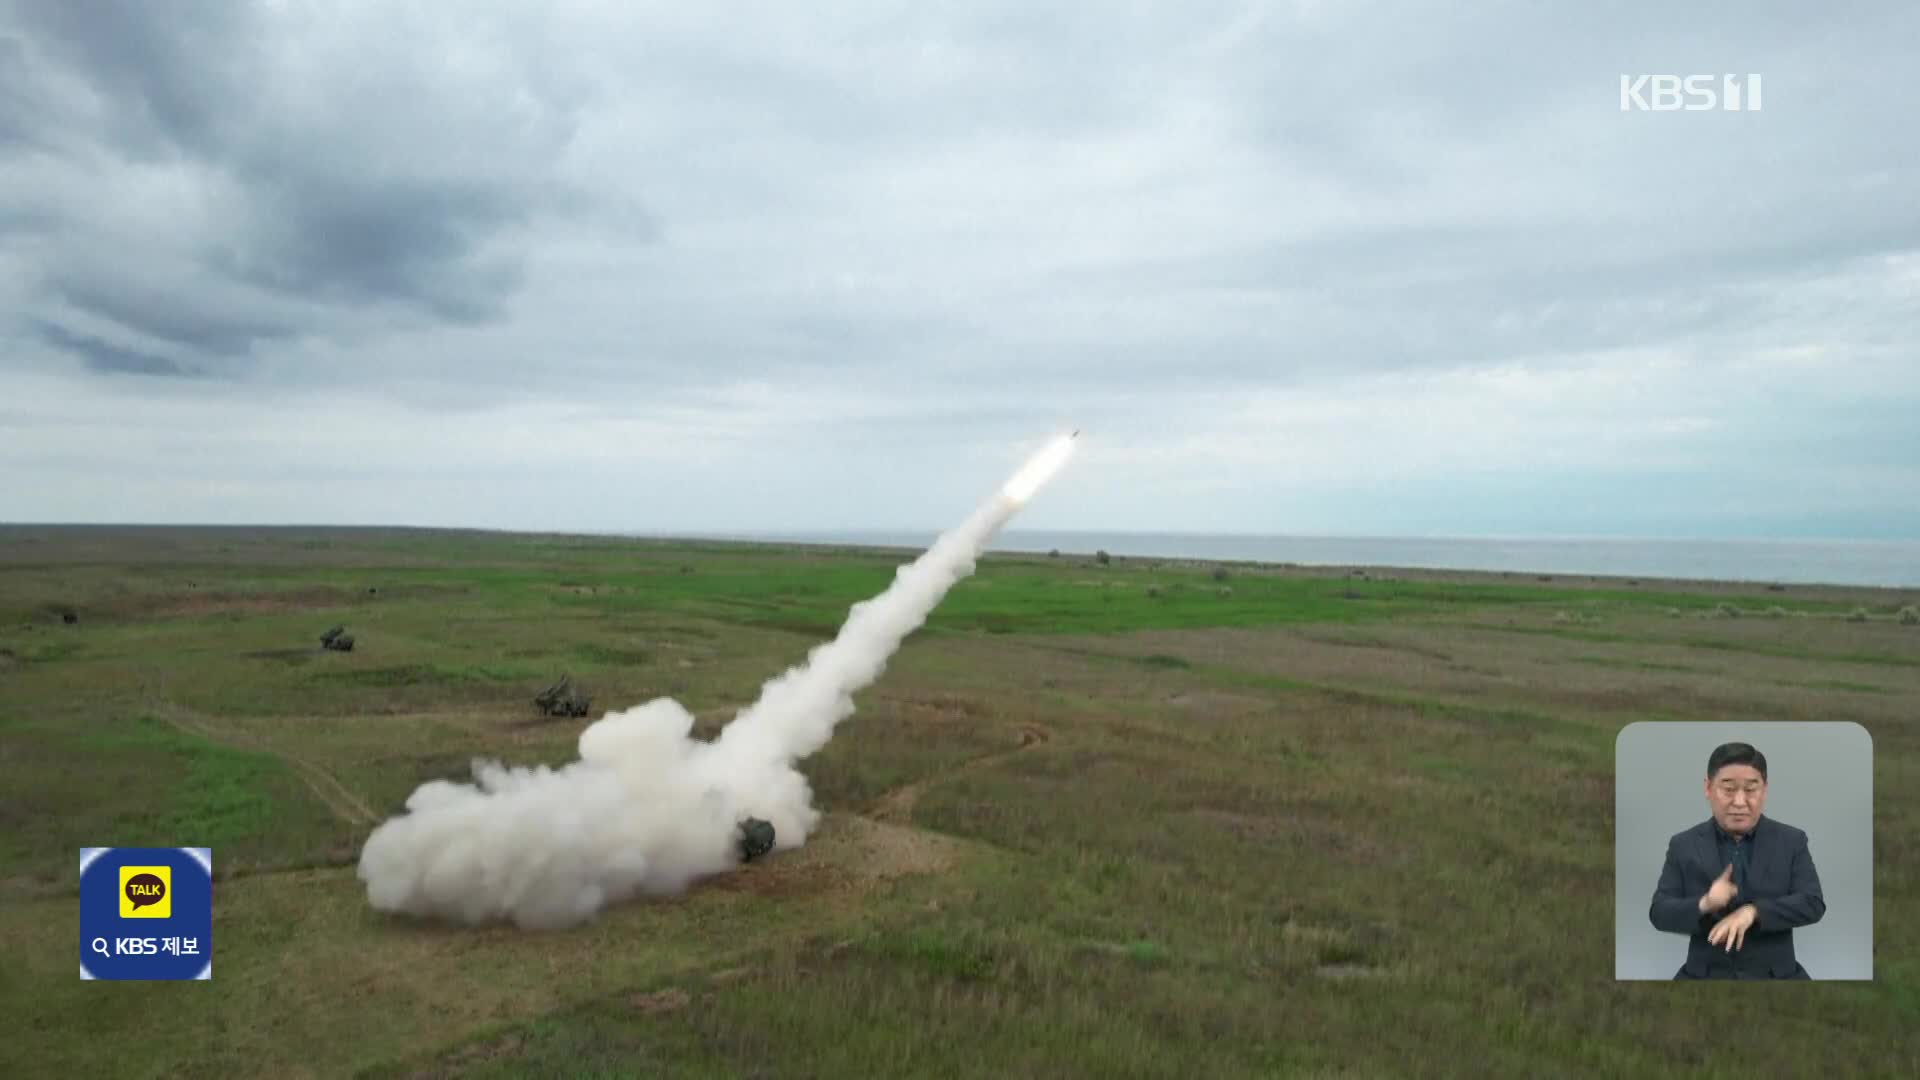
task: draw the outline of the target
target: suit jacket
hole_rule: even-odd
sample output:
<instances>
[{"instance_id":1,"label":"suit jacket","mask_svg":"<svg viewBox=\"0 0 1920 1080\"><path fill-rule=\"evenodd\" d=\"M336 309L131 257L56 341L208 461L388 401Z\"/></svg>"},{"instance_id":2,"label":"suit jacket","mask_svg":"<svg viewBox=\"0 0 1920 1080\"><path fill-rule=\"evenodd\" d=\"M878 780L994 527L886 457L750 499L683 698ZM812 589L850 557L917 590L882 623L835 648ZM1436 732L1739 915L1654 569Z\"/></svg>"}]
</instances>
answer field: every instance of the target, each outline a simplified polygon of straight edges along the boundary
<instances>
[{"instance_id":1,"label":"suit jacket","mask_svg":"<svg viewBox=\"0 0 1920 1080\"><path fill-rule=\"evenodd\" d=\"M1723 910L1702 916L1697 903L1726 867L1719 854L1715 825L1710 819L1670 838L1661 875L1650 906L1650 920L1657 930L1690 935L1687 959L1674 978L1811 978L1795 957L1792 929L1819 921L1826 905L1804 831L1762 815L1752 832L1745 886ZM1750 902L1756 907L1756 919L1745 935L1743 947L1732 953L1708 943L1707 934L1714 924Z\"/></svg>"}]
</instances>

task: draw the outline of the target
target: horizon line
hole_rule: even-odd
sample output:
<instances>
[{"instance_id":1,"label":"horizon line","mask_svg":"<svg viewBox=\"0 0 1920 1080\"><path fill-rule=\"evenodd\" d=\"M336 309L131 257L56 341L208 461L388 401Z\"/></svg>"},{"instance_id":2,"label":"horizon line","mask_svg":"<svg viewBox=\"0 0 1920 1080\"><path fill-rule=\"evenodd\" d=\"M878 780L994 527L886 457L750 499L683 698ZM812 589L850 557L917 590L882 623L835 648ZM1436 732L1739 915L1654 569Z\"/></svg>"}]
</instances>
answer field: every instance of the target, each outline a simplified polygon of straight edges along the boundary
<instances>
[{"instance_id":1,"label":"horizon line","mask_svg":"<svg viewBox=\"0 0 1920 1080\"><path fill-rule=\"evenodd\" d=\"M1438 542L1802 544L1920 545L1920 535L1867 536L1849 535L1676 535L1537 533L1197 531L1109 527L1050 528L1004 528L999 537L1039 534L1054 536L1114 536L1241 540L1342 540ZM428 524L392 522L280 522L0 521L0 528L52 528L400 530L698 540L709 540L891 535L938 537L953 526L868 526L846 527L649 529L637 528L543 528L519 526Z\"/></svg>"}]
</instances>

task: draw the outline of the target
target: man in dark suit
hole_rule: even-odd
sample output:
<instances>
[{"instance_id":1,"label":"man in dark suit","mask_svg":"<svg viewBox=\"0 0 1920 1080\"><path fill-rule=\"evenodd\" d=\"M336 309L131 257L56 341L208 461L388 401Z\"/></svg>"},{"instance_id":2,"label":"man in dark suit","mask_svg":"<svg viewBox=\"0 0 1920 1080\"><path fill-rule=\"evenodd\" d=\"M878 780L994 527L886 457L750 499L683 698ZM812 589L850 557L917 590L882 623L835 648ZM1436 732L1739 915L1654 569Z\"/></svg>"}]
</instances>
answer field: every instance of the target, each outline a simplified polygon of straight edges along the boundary
<instances>
[{"instance_id":1,"label":"man in dark suit","mask_svg":"<svg viewBox=\"0 0 1920 1080\"><path fill-rule=\"evenodd\" d=\"M1661 876L1651 903L1650 920L1657 930L1690 935L1687 959L1674 978L1809 979L1810 975L1795 957L1792 929L1819 921L1826 905L1804 831L1762 815L1767 789L1767 759L1749 743L1727 743L1715 749L1709 757L1705 793L1713 817L1670 838Z\"/></svg>"}]
</instances>

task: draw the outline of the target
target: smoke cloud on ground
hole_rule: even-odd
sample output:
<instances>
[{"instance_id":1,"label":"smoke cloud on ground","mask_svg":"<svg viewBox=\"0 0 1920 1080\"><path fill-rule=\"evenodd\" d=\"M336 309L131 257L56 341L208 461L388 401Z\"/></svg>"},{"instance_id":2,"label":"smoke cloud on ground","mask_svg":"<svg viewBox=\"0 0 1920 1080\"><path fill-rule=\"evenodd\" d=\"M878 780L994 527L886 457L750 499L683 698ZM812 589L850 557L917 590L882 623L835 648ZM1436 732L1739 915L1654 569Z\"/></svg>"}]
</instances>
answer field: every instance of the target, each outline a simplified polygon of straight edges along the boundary
<instances>
[{"instance_id":1,"label":"smoke cloud on ground","mask_svg":"<svg viewBox=\"0 0 1920 1080\"><path fill-rule=\"evenodd\" d=\"M737 825L751 815L774 825L777 851L801 846L821 820L808 782L795 765L827 744L839 722L854 713L853 695L876 680L904 639L920 626L954 584L968 575L995 534L1072 454L1073 435L1051 441L969 518L898 572L887 591L853 606L836 639L813 649L804 662L766 683L759 698L709 742L692 738L693 716L675 700L662 698L604 716L580 734L579 760L561 767L514 767L476 758L473 782L438 780L421 785L407 800L405 813L376 827L363 849L358 869L375 909L475 923L507 919L524 928L561 928L582 922L606 906L640 895L668 895L741 862Z\"/></svg>"}]
</instances>

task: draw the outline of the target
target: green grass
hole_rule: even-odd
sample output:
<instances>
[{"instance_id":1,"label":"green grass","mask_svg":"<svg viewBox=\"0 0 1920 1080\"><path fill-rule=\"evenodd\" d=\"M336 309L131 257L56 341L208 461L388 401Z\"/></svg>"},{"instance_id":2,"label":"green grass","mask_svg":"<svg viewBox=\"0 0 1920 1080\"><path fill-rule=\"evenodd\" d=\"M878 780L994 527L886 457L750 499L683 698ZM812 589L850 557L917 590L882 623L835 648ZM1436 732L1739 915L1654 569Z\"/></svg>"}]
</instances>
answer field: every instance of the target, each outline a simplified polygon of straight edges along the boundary
<instances>
[{"instance_id":1,"label":"green grass","mask_svg":"<svg viewBox=\"0 0 1920 1080\"><path fill-rule=\"evenodd\" d=\"M1619 670L1638 671L1701 673L1706 669L1691 665L1597 656L1578 656L1573 658L1575 662Z\"/></svg>"},{"instance_id":2,"label":"green grass","mask_svg":"<svg viewBox=\"0 0 1920 1080\"><path fill-rule=\"evenodd\" d=\"M1783 681L1781 685L1797 686L1820 690L1839 690L1859 693L1890 694L1896 692L1889 688L1879 685L1839 679L1817 679L1801 681Z\"/></svg>"},{"instance_id":3,"label":"green grass","mask_svg":"<svg viewBox=\"0 0 1920 1080\"><path fill-rule=\"evenodd\" d=\"M1685 642L1688 647L1735 652L1790 659L1807 659L1821 662L1878 665L1912 668L1920 667L1920 657L1905 653L1809 650L1743 642L1706 640Z\"/></svg>"},{"instance_id":4,"label":"green grass","mask_svg":"<svg viewBox=\"0 0 1920 1080\"><path fill-rule=\"evenodd\" d=\"M222 865L250 867L311 864L352 839L353 829L337 821L286 762L269 753L214 744L149 715L30 721L12 715L0 720L0 731L8 742L4 828L0 830L0 867L46 885L71 886L77 879L77 849L89 846L211 846Z\"/></svg>"},{"instance_id":5,"label":"green grass","mask_svg":"<svg viewBox=\"0 0 1920 1080\"><path fill-rule=\"evenodd\" d=\"M556 935L448 927L377 916L348 864L370 828L426 779L463 778L474 755L533 765L571 761L583 721L542 721L531 695L566 672L594 694L594 716L665 694L687 703L708 735L890 580L902 557L778 547L402 531L0 529L0 950L0 1007L24 1038L0 1039L0 1075L1222 1075L1736 1075L1758 1058L1791 1075L1846 1062L1850 1076L1912 1072L1920 863L1897 839L1920 825L1920 633L1830 616L1891 600L1796 589L1792 603L1823 618L1671 620L1666 609L1765 608L1777 596L1501 581L1405 581L1239 566L1224 597L1207 568L989 556L896 656L825 749L802 764L828 823L808 844L673 899L627 904ZM1877 981L1792 994L1705 995L1612 981L1614 737L1626 722L1751 718L1858 720L1875 734ZM214 982L200 986L80 983L73 972L73 879L82 845L210 844L218 866L244 869L217 890ZM335 623L357 636L352 654L323 653L316 638ZM1701 1030L1741 1030L1742 1056L1714 1055Z\"/></svg>"},{"instance_id":6,"label":"green grass","mask_svg":"<svg viewBox=\"0 0 1920 1080\"><path fill-rule=\"evenodd\" d=\"M1547 627L1486 624L1481 628L1498 632L1553 637L1568 640L1607 644L1650 643L1671 647L1709 650L1830 663L1865 664L1904 667L1920 667L1920 659L1911 652L1873 652L1824 650L1753 641L1658 635L1641 635L1619 632L1575 630Z\"/></svg>"},{"instance_id":7,"label":"green grass","mask_svg":"<svg viewBox=\"0 0 1920 1080\"><path fill-rule=\"evenodd\" d=\"M480 682L515 682L539 677L541 669L529 664L412 664L380 667L367 667L315 673L315 682L328 682L357 687L393 688L420 685L438 685Z\"/></svg>"}]
</instances>

